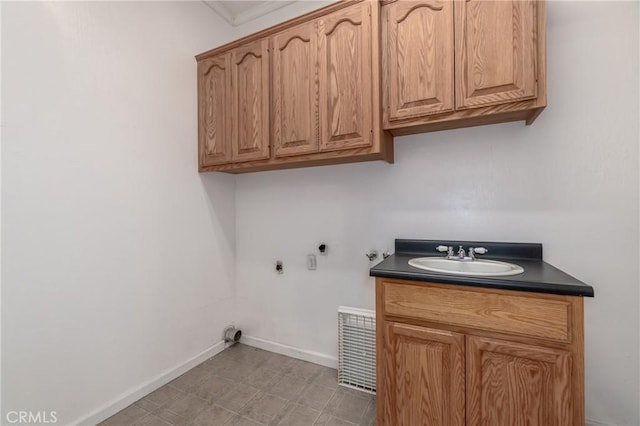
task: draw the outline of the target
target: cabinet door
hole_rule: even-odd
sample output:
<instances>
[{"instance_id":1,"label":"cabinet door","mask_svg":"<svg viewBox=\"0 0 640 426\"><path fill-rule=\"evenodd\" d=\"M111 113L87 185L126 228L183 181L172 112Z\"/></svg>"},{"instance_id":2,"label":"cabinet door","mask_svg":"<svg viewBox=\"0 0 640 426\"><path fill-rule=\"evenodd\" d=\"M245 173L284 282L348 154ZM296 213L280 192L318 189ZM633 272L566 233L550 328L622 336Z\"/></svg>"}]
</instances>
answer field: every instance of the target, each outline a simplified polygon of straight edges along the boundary
<instances>
[{"instance_id":1,"label":"cabinet door","mask_svg":"<svg viewBox=\"0 0 640 426\"><path fill-rule=\"evenodd\" d=\"M407 118L429 115L453 110L454 96L454 53L453 3L449 0L435 0L405 1L401 0L383 7L383 61L385 118L387 122Z\"/></svg>"},{"instance_id":2,"label":"cabinet door","mask_svg":"<svg viewBox=\"0 0 640 426\"><path fill-rule=\"evenodd\" d=\"M198 63L198 114L199 166L206 166L231 162L231 117L229 109L230 101L231 75L231 63L230 54L225 54L220 56L204 60Z\"/></svg>"},{"instance_id":3,"label":"cabinet door","mask_svg":"<svg viewBox=\"0 0 640 426\"><path fill-rule=\"evenodd\" d=\"M276 34L272 40L273 76L273 96L272 100L273 116L273 136L275 153L276 157L317 152L319 139L317 98L318 90L318 66L317 35L315 21Z\"/></svg>"},{"instance_id":4,"label":"cabinet door","mask_svg":"<svg viewBox=\"0 0 640 426\"><path fill-rule=\"evenodd\" d=\"M385 365L387 374L383 375L387 394L387 401L392 401L388 411L390 418L384 419L384 423L390 425L464 426L464 335L451 332L398 323L388 322L386 326L387 341Z\"/></svg>"},{"instance_id":5,"label":"cabinet door","mask_svg":"<svg viewBox=\"0 0 640 426\"><path fill-rule=\"evenodd\" d=\"M327 151L367 146L371 146L373 141L372 128L372 62L371 5L368 1L340 10L318 20L320 63L320 151Z\"/></svg>"},{"instance_id":6,"label":"cabinet door","mask_svg":"<svg viewBox=\"0 0 640 426\"><path fill-rule=\"evenodd\" d=\"M232 112L232 137L233 161L237 162L264 159L269 158L269 73L268 40L264 39L239 47L232 51Z\"/></svg>"},{"instance_id":7,"label":"cabinet door","mask_svg":"<svg viewBox=\"0 0 640 426\"><path fill-rule=\"evenodd\" d=\"M506 426L564 426L572 424L571 381L571 354L566 351L484 338L467 336L467 425Z\"/></svg>"},{"instance_id":8,"label":"cabinet door","mask_svg":"<svg viewBox=\"0 0 640 426\"><path fill-rule=\"evenodd\" d=\"M456 72L456 108L459 109L535 98L537 90L536 77L536 0L466 0L455 2Z\"/></svg>"}]
</instances>

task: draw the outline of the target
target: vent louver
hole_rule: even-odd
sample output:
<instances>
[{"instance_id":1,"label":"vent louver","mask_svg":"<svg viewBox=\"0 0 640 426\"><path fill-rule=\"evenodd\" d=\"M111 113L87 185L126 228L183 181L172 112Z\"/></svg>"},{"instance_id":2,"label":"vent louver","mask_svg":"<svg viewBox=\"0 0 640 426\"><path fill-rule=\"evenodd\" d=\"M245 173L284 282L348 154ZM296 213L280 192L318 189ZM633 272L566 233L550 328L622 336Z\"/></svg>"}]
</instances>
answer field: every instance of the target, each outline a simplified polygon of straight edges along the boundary
<instances>
[{"instance_id":1,"label":"vent louver","mask_svg":"<svg viewBox=\"0 0 640 426\"><path fill-rule=\"evenodd\" d=\"M338 381L340 385L375 394L376 386L376 353L375 330L375 312L368 310L346 307L339 307L338 312L338 337L339 343L338 366Z\"/></svg>"}]
</instances>

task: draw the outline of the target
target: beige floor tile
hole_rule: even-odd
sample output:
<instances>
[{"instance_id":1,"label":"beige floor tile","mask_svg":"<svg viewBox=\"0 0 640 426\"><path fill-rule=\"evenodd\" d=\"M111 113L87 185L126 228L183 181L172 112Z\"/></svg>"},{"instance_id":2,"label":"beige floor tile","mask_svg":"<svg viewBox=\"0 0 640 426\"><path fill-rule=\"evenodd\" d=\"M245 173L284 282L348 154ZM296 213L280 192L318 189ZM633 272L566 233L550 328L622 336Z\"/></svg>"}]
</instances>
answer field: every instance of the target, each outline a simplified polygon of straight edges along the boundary
<instances>
[{"instance_id":1,"label":"beige floor tile","mask_svg":"<svg viewBox=\"0 0 640 426\"><path fill-rule=\"evenodd\" d=\"M214 402L219 399L231 390L236 384L236 382L215 375L211 375L194 389L192 393L201 398L210 402Z\"/></svg>"},{"instance_id":2,"label":"beige floor tile","mask_svg":"<svg viewBox=\"0 0 640 426\"><path fill-rule=\"evenodd\" d=\"M199 413L210 405L208 402L192 394L189 394L184 397L176 400L166 405L164 408L187 420L193 420Z\"/></svg>"},{"instance_id":3,"label":"beige floor tile","mask_svg":"<svg viewBox=\"0 0 640 426\"><path fill-rule=\"evenodd\" d=\"M371 397L366 394L364 396L358 395L343 389L344 388L339 388L332 397L323 411L336 417L358 424L361 420L371 401Z\"/></svg>"},{"instance_id":4,"label":"beige floor tile","mask_svg":"<svg viewBox=\"0 0 640 426\"><path fill-rule=\"evenodd\" d=\"M243 345L235 345L189 371L169 384L153 392L105 421L103 426L130 426L136 424L151 426L181 426L229 424L292 424L296 426L312 425L315 421L319 425L348 425L375 426L375 397L362 392L338 386L336 370L324 367ZM220 371L226 372L227 378L212 373ZM235 369L241 373L228 372Z\"/></svg>"},{"instance_id":5,"label":"beige floor tile","mask_svg":"<svg viewBox=\"0 0 640 426\"><path fill-rule=\"evenodd\" d=\"M225 422L225 426L251 426L262 425L248 418L238 415L236 415L230 419L226 424Z\"/></svg>"},{"instance_id":6,"label":"beige floor tile","mask_svg":"<svg viewBox=\"0 0 640 426\"><path fill-rule=\"evenodd\" d=\"M305 405L314 409L322 411L336 391L335 389L324 387L312 382L307 384L299 399L298 403Z\"/></svg>"},{"instance_id":7,"label":"beige floor tile","mask_svg":"<svg viewBox=\"0 0 640 426\"><path fill-rule=\"evenodd\" d=\"M131 426L171 426L171 424L157 416L153 414L149 414L139 420L138 420L131 424Z\"/></svg>"},{"instance_id":8,"label":"beige floor tile","mask_svg":"<svg viewBox=\"0 0 640 426\"><path fill-rule=\"evenodd\" d=\"M318 418L321 412L299 404L293 403L287 408L285 415L278 421L277 425L288 426L312 426Z\"/></svg>"},{"instance_id":9,"label":"beige floor tile","mask_svg":"<svg viewBox=\"0 0 640 426\"><path fill-rule=\"evenodd\" d=\"M161 406L170 403L176 399L184 397L186 394L182 391L175 388L170 385L166 385L162 387L151 393L144 398L143 399L157 406Z\"/></svg>"},{"instance_id":10,"label":"beige floor tile","mask_svg":"<svg viewBox=\"0 0 640 426\"><path fill-rule=\"evenodd\" d=\"M308 362L292 359L287 365L284 370L284 375L290 375L299 377L303 379L308 380L318 375L322 370L322 366Z\"/></svg>"},{"instance_id":11,"label":"beige floor tile","mask_svg":"<svg viewBox=\"0 0 640 426\"><path fill-rule=\"evenodd\" d=\"M283 411L289 402L284 399L267 393L261 392L249 402L241 412L242 415L263 424L271 424L277 416Z\"/></svg>"},{"instance_id":12,"label":"beige floor tile","mask_svg":"<svg viewBox=\"0 0 640 426\"><path fill-rule=\"evenodd\" d=\"M197 369L193 369L187 372L181 376L169 383L169 385L180 390L184 392L190 392L207 378L211 374L203 368L199 368Z\"/></svg>"},{"instance_id":13,"label":"beige floor tile","mask_svg":"<svg viewBox=\"0 0 640 426\"><path fill-rule=\"evenodd\" d=\"M217 426L222 425L232 417L236 415L236 414L217 405L213 405L203 410L203 411L198 414L194 420L194 423L199 426Z\"/></svg>"},{"instance_id":14,"label":"beige floor tile","mask_svg":"<svg viewBox=\"0 0 640 426\"><path fill-rule=\"evenodd\" d=\"M231 390L219 398L216 403L221 406L234 412L239 413L242 409L259 391L258 389L242 383L237 383Z\"/></svg>"},{"instance_id":15,"label":"beige floor tile","mask_svg":"<svg viewBox=\"0 0 640 426\"><path fill-rule=\"evenodd\" d=\"M149 412L138 406L134 404L127 407L104 421L99 425L106 426L129 426L134 422L144 417L149 414Z\"/></svg>"},{"instance_id":16,"label":"beige floor tile","mask_svg":"<svg viewBox=\"0 0 640 426\"><path fill-rule=\"evenodd\" d=\"M338 418L326 413L322 413L319 417L314 424L314 426L357 426L356 424L342 419Z\"/></svg>"},{"instance_id":17,"label":"beige floor tile","mask_svg":"<svg viewBox=\"0 0 640 426\"><path fill-rule=\"evenodd\" d=\"M286 375L281 378L279 382L267 391L272 394L291 401L296 401L299 397L307 384L307 381L303 378L295 376Z\"/></svg>"},{"instance_id":18,"label":"beige floor tile","mask_svg":"<svg viewBox=\"0 0 640 426\"><path fill-rule=\"evenodd\" d=\"M169 423L174 426L191 426L191 421L176 414L172 412L165 408L159 408L154 414Z\"/></svg>"},{"instance_id":19,"label":"beige floor tile","mask_svg":"<svg viewBox=\"0 0 640 426\"><path fill-rule=\"evenodd\" d=\"M320 385L334 389L338 387L338 375L337 370L326 367L321 366L319 374L313 378L313 382Z\"/></svg>"},{"instance_id":20,"label":"beige floor tile","mask_svg":"<svg viewBox=\"0 0 640 426\"><path fill-rule=\"evenodd\" d=\"M281 377L281 373L276 370L264 366L260 366L249 375L243 379L243 382L261 390L266 390L272 387L279 381Z\"/></svg>"},{"instance_id":21,"label":"beige floor tile","mask_svg":"<svg viewBox=\"0 0 640 426\"><path fill-rule=\"evenodd\" d=\"M285 370L287 366L291 361L292 359L283 355L279 354L272 353L265 362L260 366L265 367L281 372Z\"/></svg>"},{"instance_id":22,"label":"beige floor tile","mask_svg":"<svg viewBox=\"0 0 640 426\"><path fill-rule=\"evenodd\" d=\"M377 416L376 407L376 401L374 397L370 402L360 422L360 426L375 426L376 422L376 414Z\"/></svg>"},{"instance_id":23,"label":"beige floor tile","mask_svg":"<svg viewBox=\"0 0 640 426\"><path fill-rule=\"evenodd\" d=\"M149 412L152 412L157 410L160 406L160 405L154 403L147 400L146 398L142 398L133 404Z\"/></svg>"}]
</instances>

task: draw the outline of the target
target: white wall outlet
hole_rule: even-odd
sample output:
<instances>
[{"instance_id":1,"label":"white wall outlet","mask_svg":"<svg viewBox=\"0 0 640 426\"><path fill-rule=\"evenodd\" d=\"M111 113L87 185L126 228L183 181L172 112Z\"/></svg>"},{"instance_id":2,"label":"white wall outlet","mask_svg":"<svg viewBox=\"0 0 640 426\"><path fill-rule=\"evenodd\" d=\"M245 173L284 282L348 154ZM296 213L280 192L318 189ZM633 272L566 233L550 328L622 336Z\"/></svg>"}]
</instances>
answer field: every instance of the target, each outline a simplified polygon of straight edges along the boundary
<instances>
[{"instance_id":1,"label":"white wall outlet","mask_svg":"<svg viewBox=\"0 0 640 426\"><path fill-rule=\"evenodd\" d=\"M316 256L315 254L308 254L307 257L307 269L310 270L316 270L317 267Z\"/></svg>"}]
</instances>

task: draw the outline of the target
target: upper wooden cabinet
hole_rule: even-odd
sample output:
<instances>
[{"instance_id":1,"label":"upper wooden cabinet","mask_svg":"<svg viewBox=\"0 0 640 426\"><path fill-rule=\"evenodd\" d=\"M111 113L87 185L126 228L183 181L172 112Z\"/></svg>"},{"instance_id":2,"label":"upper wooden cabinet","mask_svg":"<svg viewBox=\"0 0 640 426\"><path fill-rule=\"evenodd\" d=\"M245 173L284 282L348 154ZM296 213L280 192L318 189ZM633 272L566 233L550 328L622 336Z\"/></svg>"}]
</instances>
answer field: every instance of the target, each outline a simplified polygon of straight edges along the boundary
<instances>
[{"instance_id":1,"label":"upper wooden cabinet","mask_svg":"<svg viewBox=\"0 0 640 426\"><path fill-rule=\"evenodd\" d=\"M215 140L215 149L225 153L218 154L215 162L202 155L199 159L199 171L221 170L234 173L380 159L393 162L392 136L382 130L380 85L379 36L379 20L380 4L375 0L340 2L197 56L199 66L223 55L231 55L226 67L230 75L230 85L224 98L216 97L199 85L199 101L202 110L230 110L230 129L226 134L230 139L223 148L219 139ZM208 137L201 113L200 124L200 139L206 143ZM221 83L223 76L216 76Z\"/></svg>"},{"instance_id":2,"label":"upper wooden cabinet","mask_svg":"<svg viewBox=\"0 0 640 426\"><path fill-rule=\"evenodd\" d=\"M199 127L199 144L199 164L207 166L225 163L231 161L231 115L229 110L231 82L231 55L227 53L203 61L198 64L198 80L199 100L198 105Z\"/></svg>"},{"instance_id":3,"label":"upper wooden cabinet","mask_svg":"<svg viewBox=\"0 0 640 426\"><path fill-rule=\"evenodd\" d=\"M373 160L393 161L393 136L524 119L529 125L546 106L545 0L342 0L318 10L198 55L199 170L236 173Z\"/></svg>"},{"instance_id":4,"label":"upper wooden cabinet","mask_svg":"<svg viewBox=\"0 0 640 426\"><path fill-rule=\"evenodd\" d=\"M325 151L366 146L371 146L373 142L372 85L372 50L371 13L372 3L365 2L318 19L320 60L320 123L321 135L320 150Z\"/></svg>"},{"instance_id":5,"label":"upper wooden cabinet","mask_svg":"<svg viewBox=\"0 0 640 426\"><path fill-rule=\"evenodd\" d=\"M397 120L452 111L454 104L454 50L453 3L449 1L427 0L429 1L397 1L383 8L383 72L385 84L383 91L384 99L383 103L386 108L385 125Z\"/></svg>"},{"instance_id":6,"label":"upper wooden cabinet","mask_svg":"<svg viewBox=\"0 0 640 426\"><path fill-rule=\"evenodd\" d=\"M276 34L272 39L271 46L273 68L272 83L273 144L276 157L313 153L317 152L319 148L318 97L318 38L316 22L310 22Z\"/></svg>"},{"instance_id":7,"label":"upper wooden cabinet","mask_svg":"<svg viewBox=\"0 0 640 426\"><path fill-rule=\"evenodd\" d=\"M268 40L263 39L232 50L231 75L231 86L232 98L231 102L232 130L232 160L235 162L265 159L269 158L269 63Z\"/></svg>"},{"instance_id":8,"label":"upper wooden cabinet","mask_svg":"<svg viewBox=\"0 0 640 426\"><path fill-rule=\"evenodd\" d=\"M536 79L536 2L532 0L503 0L497 1L475 0L456 1L455 18L456 50L456 107L460 109L535 98L537 92Z\"/></svg>"},{"instance_id":9,"label":"upper wooden cabinet","mask_svg":"<svg viewBox=\"0 0 640 426\"><path fill-rule=\"evenodd\" d=\"M384 128L398 135L524 119L529 125L546 105L544 1L538 0L389 0L382 9L383 23L382 39L383 57Z\"/></svg>"}]
</instances>

